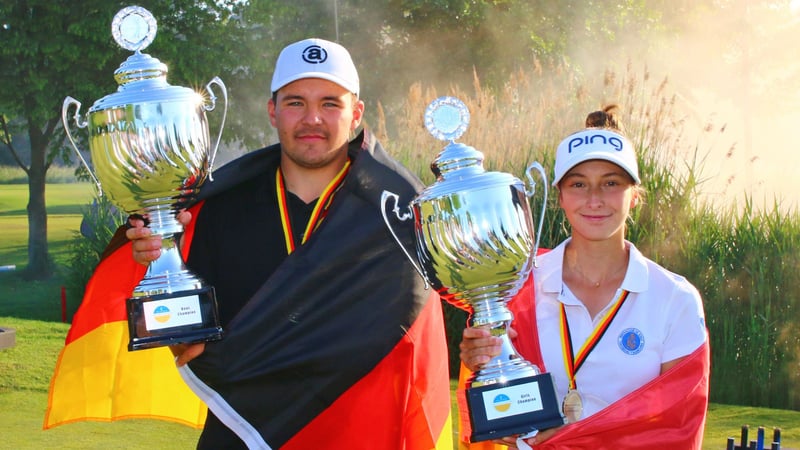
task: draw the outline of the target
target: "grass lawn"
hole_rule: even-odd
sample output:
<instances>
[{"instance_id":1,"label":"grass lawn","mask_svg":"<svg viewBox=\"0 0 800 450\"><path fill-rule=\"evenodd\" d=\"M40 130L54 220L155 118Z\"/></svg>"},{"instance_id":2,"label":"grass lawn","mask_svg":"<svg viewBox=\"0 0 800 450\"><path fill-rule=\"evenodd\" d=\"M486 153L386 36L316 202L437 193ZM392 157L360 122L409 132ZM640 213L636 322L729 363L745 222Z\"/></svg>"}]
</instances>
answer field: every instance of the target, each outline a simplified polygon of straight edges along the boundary
<instances>
[{"instance_id":1,"label":"grass lawn","mask_svg":"<svg viewBox=\"0 0 800 450\"><path fill-rule=\"evenodd\" d=\"M67 242L79 230L83 208L90 203L93 196L93 185L86 183L72 183L68 184L47 185L46 200L48 216L48 239L50 255L57 261L63 261L67 256ZM27 185L0 185L0 230L2 230L2 244L0 244L0 266L12 265L21 266L27 264L28 224L26 211L28 195Z\"/></svg>"},{"instance_id":2,"label":"grass lawn","mask_svg":"<svg viewBox=\"0 0 800 450\"><path fill-rule=\"evenodd\" d=\"M44 320L61 321L61 288L63 284L63 275L59 269L53 278L42 281L23 280L12 272L0 272L0 316L13 314L14 317ZM46 200L48 215L48 244L51 257L63 269L63 265L68 259L68 243L79 230L83 208L92 201L94 185L86 183L47 185ZM27 185L0 184L0 228L2 235L0 242L0 266L15 266L18 271L27 264L28 227L26 210L28 195ZM68 298L69 311L74 311L81 300Z\"/></svg>"},{"instance_id":3,"label":"grass lawn","mask_svg":"<svg viewBox=\"0 0 800 450\"><path fill-rule=\"evenodd\" d=\"M748 441L756 440L757 427L763 426L765 430L765 448L769 450L774 428L781 428L781 450L800 449L800 412L765 408L715 404L710 404L708 411L708 417L705 432L703 450L723 449L728 437L733 437L737 446L740 442L741 426L749 425Z\"/></svg>"},{"instance_id":4,"label":"grass lawn","mask_svg":"<svg viewBox=\"0 0 800 450\"><path fill-rule=\"evenodd\" d=\"M0 351L0 448L19 449L105 449L109 448L132 449L189 449L195 446L200 431L182 425L152 420L127 420L109 423L83 422L60 426L46 431L42 430L50 377L70 325L61 322L60 306L62 281L59 274L50 280L39 282L24 281L13 272L0 272L0 327L16 329L16 346ZM751 425L750 439L755 439L756 427L765 426L768 444L775 426L782 427L783 449L800 449L800 412L716 404L711 404L709 410L703 449L724 449L728 437L735 437L738 443L741 425ZM67 259L67 242L79 228L82 207L91 201L93 186L85 183L50 185L47 192L50 249L55 261L63 263ZM3 232L0 242L0 265L25 265L27 260L27 222L25 210L27 185L0 185L0 228ZM78 299L68 299L69 310L77 309Z\"/></svg>"},{"instance_id":5,"label":"grass lawn","mask_svg":"<svg viewBox=\"0 0 800 450\"><path fill-rule=\"evenodd\" d=\"M126 420L108 423L96 422L82 422L60 426L49 430L42 429L47 400L47 394L50 378L69 326L62 323L0 316L0 327L14 329L16 334L16 346L0 350L0 422L2 428L0 448L9 449L185 449L194 448L200 431L179 424L150 420Z\"/></svg>"},{"instance_id":6,"label":"grass lawn","mask_svg":"<svg viewBox=\"0 0 800 450\"><path fill-rule=\"evenodd\" d=\"M47 281L33 281L23 280L13 272L0 272L0 328L14 328L16 335L16 346L0 350L0 442L0 448L17 449L104 449L112 448L129 449L194 449L200 431L174 423L150 420L126 420L108 423L94 422L81 422L57 427L50 430L42 430L50 379L69 327L69 323L61 323L61 289L64 274L58 273ZM94 186L87 183L47 185L48 233L49 251L55 262L62 264L68 259L68 242L79 229L83 208L91 202ZM27 264L27 185L0 185L0 228L3 232L0 242L0 266L15 265L18 269ZM76 310L80 300L67 298L69 312Z\"/></svg>"},{"instance_id":7,"label":"grass lawn","mask_svg":"<svg viewBox=\"0 0 800 450\"><path fill-rule=\"evenodd\" d=\"M115 422L80 422L61 426L48 430L41 430L47 401L47 391L51 374L68 328L68 324L4 316L0 316L0 327L14 328L17 334L15 347L0 350L0 421L3 431L1 448L18 449L99 449L114 448L137 449L189 449L195 446L200 431L182 425L154 420L126 420ZM762 426L766 427L768 439L772 437L772 427L779 426L783 429L783 449L800 448L800 412L713 404L710 405L703 450L724 449L727 437L735 437L738 444L741 425L748 424L752 427L750 438L755 439L755 427Z\"/></svg>"}]
</instances>

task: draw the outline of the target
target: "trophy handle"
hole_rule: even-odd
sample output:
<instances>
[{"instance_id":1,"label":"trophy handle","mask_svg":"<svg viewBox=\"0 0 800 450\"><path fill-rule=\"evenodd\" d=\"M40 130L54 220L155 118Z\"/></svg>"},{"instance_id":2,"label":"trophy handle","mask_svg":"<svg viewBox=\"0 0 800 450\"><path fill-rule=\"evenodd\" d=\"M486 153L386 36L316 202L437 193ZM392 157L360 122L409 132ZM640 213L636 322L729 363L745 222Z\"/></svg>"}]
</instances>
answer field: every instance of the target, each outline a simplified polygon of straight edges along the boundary
<instances>
[{"instance_id":1,"label":"trophy handle","mask_svg":"<svg viewBox=\"0 0 800 450\"><path fill-rule=\"evenodd\" d=\"M221 140L222 131L223 131L226 119L228 107L228 99L226 86L219 77L215 77L208 82L205 88L210 95L210 104L203 107L207 111L211 111L215 109L217 97L211 87L214 84L218 85L221 89L225 105L219 131L213 151L209 161L208 176L211 181L213 181L213 166Z\"/></svg>"},{"instance_id":2,"label":"trophy handle","mask_svg":"<svg viewBox=\"0 0 800 450\"><path fill-rule=\"evenodd\" d=\"M545 171L541 164L537 162L533 162L528 167L526 171L526 175L530 183L530 190L526 190L526 195L531 199L535 192L535 188L536 184L531 174L533 170L538 171L543 183L544 194L542 203L542 207L540 212L538 229L536 233L535 244L533 250L533 266L538 267L537 265L536 256L538 252L539 245L546 207L547 207L548 190L547 181L547 176Z\"/></svg>"},{"instance_id":3,"label":"trophy handle","mask_svg":"<svg viewBox=\"0 0 800 450\"><path fill-rule=\"evenodd\" d=\"M101 184L81 154L75 142L71 133L69 123L68 114L71 104L76 106L74 117L75 124L79 129L87 127L88 123L86 120L81 120L79 112L82 103L69 96L67 96L64 101L62 107L62 123L68 138L72 146L80 160L85 167L97 186L99 196L103 195Z\"/></svg>"},{"instance_id":4,"label":"trophy handle","mask_svg":"<svg viewBox=\"0 0 800 450\"><path fill-rule=\"evenodd\" d=\"M430 284L424 273L419 266L416 261L405 247L395 232L387 216L387 210L386 205L390 197L394 199L394 207L392 210L397 218L401 221L404 221L412 218L414 214L408 212L401 214L398 203L399 203L399 196L391 192L384 190L381 197L381 211L384 221L393 237L410 261L412 265L422 277L425 283L425 289L428 289Z\"/></svg>"}]
</instances>

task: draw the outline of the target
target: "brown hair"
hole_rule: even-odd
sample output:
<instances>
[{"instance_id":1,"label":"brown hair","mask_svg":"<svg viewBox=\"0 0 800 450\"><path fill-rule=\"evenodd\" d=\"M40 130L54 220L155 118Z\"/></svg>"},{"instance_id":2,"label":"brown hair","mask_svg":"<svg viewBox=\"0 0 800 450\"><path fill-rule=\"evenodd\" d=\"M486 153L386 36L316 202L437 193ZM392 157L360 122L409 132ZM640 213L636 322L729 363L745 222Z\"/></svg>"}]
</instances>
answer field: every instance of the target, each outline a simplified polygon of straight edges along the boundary
<instances>
[{"instance_id":1,"label":"brown hair","mask_svg":"<svg viewBox=\"0 0 800 450\"><path fill-rule=\"evenodd\" d=\"M619 106L615 104L610 104L605 106L600 110L589 113L585 120L585 126L588 128L605 128L617 131L622 132L622 125L617 116L619 110Z\"/></svg>"}]
</instances>

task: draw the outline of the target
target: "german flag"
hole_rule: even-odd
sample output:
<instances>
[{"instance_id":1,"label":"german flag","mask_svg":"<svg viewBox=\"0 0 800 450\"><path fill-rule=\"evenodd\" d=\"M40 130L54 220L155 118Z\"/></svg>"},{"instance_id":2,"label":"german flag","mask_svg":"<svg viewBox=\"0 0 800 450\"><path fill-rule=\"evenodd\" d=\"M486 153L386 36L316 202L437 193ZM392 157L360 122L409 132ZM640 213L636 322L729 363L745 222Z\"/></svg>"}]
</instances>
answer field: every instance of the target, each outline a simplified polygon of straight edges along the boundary
<instances>
[{"instance_id":1,"label":"german flag","mask_svg":"<svg viewBox=\"0 0 800 450\"><path fill-rule=\"evenodd\" d=\"M183 377L214 413L208 425L222 423L251 448L324 449L452 449L447 353L440 299L421 280L383 222L379 204L382 191L387 188L409 202L421 186L418 180L393 161L367 133L350 143L352 168L334 199L326 219L308 241L289 256L226 327L224 340L206 344L205 353L177 372L168 349L153 349L127 353L127 336L123 302L144 272L130 273L130 247L121 248L99 266L90 286L95 285L77 314L74 326L86 331L70 333L53 377L45 428L74 420L122 418L109 406L101 414L82 414L102 397L110 397L109 404L141 403L143 392L169 406L201 402L187 393L188 401L176 395L176 386L161 388L165 371L173 380ZM208 195L260 173L279 156L279 149L274 146L249 154L216 172ZM98 393L87 369L86 350L98 345L108 346L94 372L113 380L121 377L119 361L147 354L153 359L146 364L126 363L129 376L148 386L133 396L112 381ZM106 304L116 305L119 335L112 344L90 330L110 328ZM164 418L200 425L166 411L150 410L124 416ZM413 248L413 225L404 221L395 230L408 248ZM91 336L77 357L72 347L80 336ZM191 226L187 228L185 250L196 237ZM195 219L205 212L199 204L192 215ZM107 294L112 287L118 295L113 300ZM109 282L96 280L111 275L116 277ZM181 390L188 391L186 385L178 381ZM148 373L159 364L159 373ZM124 273L124 280L113 274Z\"/></svg>"},{"instance_id":2,"label":"german flag","mask_svg":"<svg viewBox=\"0 0 800 450\"><path fill-rule=\"evenodd\" d=\"M663 374L592 416L563 427L548 440L536 444L535 448L548 450L563 449L612 449L643 448L656 450L687 449L701 449L708 401L710 360L709 346L707 338L705 343L679 363ZM538 336L530 279L514 301L509 304L515 318L512 326L516 329L532 330L533 337ZM508 447L487 442L469 443L469 420L466 412L459 403L459 438L458 448L462 450L504 450ZM512 342L522 357L544 369L538 340L527 338ZM458 388L462 393L471 372L462 364Z\"/></svg>"},{"instance_id":3,"label":"german flag","mask_svg":"<svg viewBox=\"0 0 800 450\"><path fill-rule=\"evenodd\" d=\"M176 370L172 354L166 347L143 351L127 352L129 337L125 302L145 273L145 267L133 262L131 245L127 243L102 260L86 287L84 299L74 317L63 348L60 353L50 385L48 401L43 428L48 429L58 425L84 420L109 421L131 418L149 418L173 421L200 429L206 418L206 407L185 384Z\"/></svg>"}]
</instances>

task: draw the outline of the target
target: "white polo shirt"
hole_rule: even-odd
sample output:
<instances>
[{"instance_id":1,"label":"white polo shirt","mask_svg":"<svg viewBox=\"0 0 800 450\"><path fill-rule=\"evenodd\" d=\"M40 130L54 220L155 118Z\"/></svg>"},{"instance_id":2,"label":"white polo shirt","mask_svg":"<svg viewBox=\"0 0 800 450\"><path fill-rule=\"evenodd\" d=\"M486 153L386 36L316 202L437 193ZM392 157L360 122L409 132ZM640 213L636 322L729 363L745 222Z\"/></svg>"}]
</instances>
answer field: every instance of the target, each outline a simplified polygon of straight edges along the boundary
<instances>
[{"instance_id":1,"label":"white polo shirt","mask_svg":"<svg viewBox=\"0 0 800 450\"><path fill-rule=\"evenodd\" d=\"M629 264L621 288L630 291L629 296L603 336L576 373L576 384L583 400L585 418L640 387L659 375L661 364L692 353L706 340L706 330L702 301L697 289L683 277L670 272L642 255L632 243L625 241L630 250ZM542 354L546 370L554 376L559 399L563 399L569 386L562 350L560 331L560 305L564 303L570 330L573 350L576 355L605 313L616 302L612 301L593 321L585 307L562 282L562 265L565 247L569 239L551 251L538 257L538 267L534 272L537 324ZM618 289L614 300L622 293Z\"/></svg>"}]
</instances>

